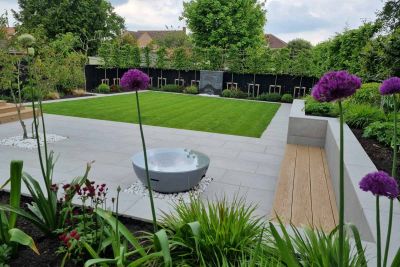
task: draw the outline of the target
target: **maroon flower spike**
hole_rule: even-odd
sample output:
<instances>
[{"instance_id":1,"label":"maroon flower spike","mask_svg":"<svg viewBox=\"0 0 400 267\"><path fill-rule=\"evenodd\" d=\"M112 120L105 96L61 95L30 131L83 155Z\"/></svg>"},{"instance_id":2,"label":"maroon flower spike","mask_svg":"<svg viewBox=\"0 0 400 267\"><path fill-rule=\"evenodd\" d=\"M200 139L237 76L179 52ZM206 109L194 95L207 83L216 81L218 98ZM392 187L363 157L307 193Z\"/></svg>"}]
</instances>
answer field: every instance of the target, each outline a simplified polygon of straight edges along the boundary
<instances>
[{"instance_id":1,"label":"maroon flower spike","mask_svg":"<svg viewBox=\"0 0 400 267\"><path fill-rule=\"evenodd\" d=\"M393 177L389 176L386 172L382 171L374 172L368 174L360 181L359 185L362 190L368 192L368 191L372 193L376 196L385 196L392 199L399 196L399 190L397 182Z\"/></svg>"},{"instance_id":2,"label":"maroon flower spike","mask_svg":"<svg viewBox=\"0 0 400 267\"><path fill-rule=\"evenodd\" d=\"M397 93L400 93L400 78L396 77L393 77L388 79L383 82L380 88L380 91L381 95L389 95Z\"/></svg>"},{"instance_id":3,"label":"maroon flower spike","mask_svg":"<svg viewBox=\"0 0 400 267\"><path fill-rule=\"evenodd\" d=\"M361 79L354 75L352 75L346 71L333 71L325 74L317 83L312 90L312 95L317 101L322 102L330 102L343 99L348 97L354 94L361 86Z\"/></svg>"},{"instance_id":4,"label":"maroon flower spike","mask_svg":"<svg viewBox=\"0 0 400 267\"><path fill-rule=\"evenodd\" d=\"M140 90L144 90L148 88L150 79L148 75L137 69L131 69L124 73L124 74L121 79L120 84L121 86L127 90L133 90L135 91Z\"/></svg>"}]
</instances>

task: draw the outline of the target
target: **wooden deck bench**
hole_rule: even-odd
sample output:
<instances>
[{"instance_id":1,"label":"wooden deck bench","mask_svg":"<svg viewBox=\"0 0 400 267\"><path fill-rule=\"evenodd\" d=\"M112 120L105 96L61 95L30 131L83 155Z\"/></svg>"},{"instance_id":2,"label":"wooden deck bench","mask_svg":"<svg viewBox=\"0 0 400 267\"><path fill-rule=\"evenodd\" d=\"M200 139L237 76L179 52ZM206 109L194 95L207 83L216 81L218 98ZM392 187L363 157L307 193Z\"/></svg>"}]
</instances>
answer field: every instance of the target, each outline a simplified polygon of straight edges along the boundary
<instances>
[{"instance_id":1,"label":"wooden deck bench","mask_svg":"<svg viewBox=\"0 0 400 267\"><path fill-rule=\"evenodd\" d=\"M274 200L271 218L276 221L278 216L285 223L291 223L297 227L306 226L321 229L325 231L331 231L338 223L338 211L328 168L324 149L317 147L287 144L284 158L282 163L278 182Z\"/></svg>"}]
</instances>

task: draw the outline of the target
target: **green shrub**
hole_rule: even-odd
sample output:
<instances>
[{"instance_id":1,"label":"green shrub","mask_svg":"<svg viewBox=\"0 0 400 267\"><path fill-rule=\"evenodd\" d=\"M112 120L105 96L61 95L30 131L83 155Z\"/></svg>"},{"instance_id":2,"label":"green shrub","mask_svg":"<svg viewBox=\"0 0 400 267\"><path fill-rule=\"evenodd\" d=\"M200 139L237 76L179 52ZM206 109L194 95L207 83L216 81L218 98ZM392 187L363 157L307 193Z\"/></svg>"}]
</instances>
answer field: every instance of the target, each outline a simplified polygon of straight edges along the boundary
<instances>
[{"instance_id":1,"label":"green shrub","mask_svg":"<svg viewBox=\"0 0 400 267\"><path fill-rule=\"evenodd\" d=\"M262 94L258 96L258 100L263 101L276 102L280 102L281 100L281 95L277 93L266 93Z\"/></svg>"},{"instance_id":2,"label":"green shrub","mask_svg":"<svg viewBox=\"0 0 400 267\"><path fill-rule=\"evenodd\" d=\"M336 104L331 103L319 102L315 100L310 96L309 96L304 99L306 100L305 107L305 112L307 115L322 116L333 117L337 117L338 115L338 109L336 105Z\"/></svg>"},{"instance_id":3,"label":"green shrub","mask_svg":"<svg viewBox=\"0 0 400 267\"><path fill-rule=\"evenodd\" d=\"M161 86L161 91L171 92L182 93L184 88L181 86L173 84L168 84L166 85L162 87Z\"/></svg>"},{"instance_id":4,"label":"green shrub","mask_svg":"<svg viewBox=\"0 0 400 267\"><path fill-rule=\"evenodd\" d=\"M239 89L226 89L222 91L222 95L223 97L232 98L246 98L247 96L248 95Z\"/></svg>"},{"instance_id":5,"label":"green shrub","mask_svg":"<svg viewBox=\"0 0 400 267\"><path fill-rule=\"evenodd\" d=\"M383 111L379 108L370 105L362 104L355 104L347 103L344 108L344 117L345 121L350 127L359 128L363 128L374 122L381 121L385 121L386 117Z\"/></svg>"},{"instance_id":6,"label":"green shrub","mask_svg":"<svg viewBox=\"0 0 400 267\"><path fill-rule=\"evenodd\" d=\"M170 214L164 216L162 223L163 227L170 233L174 234L171 238L173 242L182 244L170 253L174 259L180 259L188 264L187 266L238 266L237 263L244 255L247 259L253 252L263 231L263 224L261 218L254 216L255 206L247 205L244 199L239 199L235 197L231 203L224 199L206 203L197 198L192 198L190 203L181 202L175 205L175 211ZM187 235L187 231L182 231L185 225L192 223L196 221L200 232L195 243L192 236ZM226 265L220 265L221 262L226 262Z\"/></svg>"},{"instance_id":7,"label":"green shrub","mask_svg":"<svg viewBox=\"0 0 400 267\"><path fill-rule=\"evenodd\" d=\"M183 92L187 94L198 94L198 88L195 86L188 86L190 87L186 87Z\"/></svg>"},{"instance_id":8,"label":"green shrub","mask_svg":"<svg viewBox=\"0 0 400 267\"><path fill-rule=\"evenodd\" d=\"M111 85L110 87L110 91L114 93L123 91L123 88L119 85Z\"/></svg>"},{"instance_id":9,"label":"green shrub","mask_svg":"<svg viewBox=\"0 0 400 267\"><path fill-rule=\"evenodd\" d=\"M392 122L374 122L365 128L363 133L363 137L376 139L379 142L387 146L393 146L393 141L394 123ZM400 132L398 132L398 135L397 140L400 141Z\"/></svg>"},{"instance_id":10,"label":"green shrub","mask_svg":"<svg viewBox=\"0 0 400 267\"><path fill-rule=\"evenodd\" d=\"M110 89L109 85L105 84L100 84L97 89L97 91L96 89L97 93L103 94L107 94L110 93Z\"/></svg>"},{"instance_id":11,"label":"green shrub","mask_svg":"<svg viewBox=\"0 0 400 267\"><path fill-rule=\"evenodd\" d=\"M293 98L291 94L284 94L283 96L282 94L281 102L287 103L291 103L293 102Z\"/></svg>"},{"instance_id":12,"label":"green shrub","mask_svg":"<svg viewBox=\"0 0 400 267\"><path fill-rule=\"evenodd\" d=\"M366 83L362 85L362 87L358 90L357 90L355 94L349 98L349 102L356 104L366 104L375 106L379 107L381 104L381 96L379 92L380 83Z\"/></svg>"}]
</instances>

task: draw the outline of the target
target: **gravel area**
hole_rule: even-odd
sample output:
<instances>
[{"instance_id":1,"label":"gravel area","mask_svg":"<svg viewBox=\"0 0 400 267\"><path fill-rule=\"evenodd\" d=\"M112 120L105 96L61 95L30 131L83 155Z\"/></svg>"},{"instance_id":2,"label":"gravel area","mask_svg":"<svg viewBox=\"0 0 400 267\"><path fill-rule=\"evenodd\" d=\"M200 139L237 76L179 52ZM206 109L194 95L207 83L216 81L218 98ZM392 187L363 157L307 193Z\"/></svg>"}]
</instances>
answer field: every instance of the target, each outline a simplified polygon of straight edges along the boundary
<instances>
[{"instance_id":1,"label":"gravel area","mask_svg":"<svg viewBox=\"0 0 400 267\"><path fill-rule=\"evenodd\" d=\"M214 179L210 177L204 177L199 184L189 191L185 192L165 194L159 192L153 191L153 197L155 198L169 200L174 202L178 201L182 201L189 204L191 196L196 198L199 197L201 193L205 191L208 186ZM146 186L140 181L136 181L136 182L123 191L125 192L142 196L147 197L149 194Z\"/></svg>"},{"instance_id":2,"label":"gravel area","mask_svg":"<svg viewBox=\"0 0 400 267\"><path fill-rule=\"evenodd\" d=\"M32 150L37 148L37 140L31 137L31 136L26 139L24 139L22 135L17 135L19 136L15 136L3 139L0 140L0 145L10 146L19 148ZM48 134L46 135L47 143L54 143L63 140L67 139L67 137L60 136L55 134ZM40 147L44 145L44 139L42 133L39 138L40 143Z\"/></svg>"}]
</instances>

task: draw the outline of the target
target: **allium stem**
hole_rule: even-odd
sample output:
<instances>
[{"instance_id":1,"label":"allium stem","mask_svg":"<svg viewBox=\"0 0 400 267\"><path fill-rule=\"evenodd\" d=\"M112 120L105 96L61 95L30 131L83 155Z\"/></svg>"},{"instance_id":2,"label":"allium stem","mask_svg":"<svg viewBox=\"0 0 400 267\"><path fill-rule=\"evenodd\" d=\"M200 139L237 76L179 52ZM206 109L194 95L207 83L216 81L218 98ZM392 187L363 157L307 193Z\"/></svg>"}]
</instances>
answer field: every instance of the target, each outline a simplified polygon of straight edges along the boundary
<instances>
[{"instance_id":1,"label":"allium stem","mask_svg":"<svg viewBox=\"0 0 400 267\"><path fill-rule=\"evenodd\" d=\"M392 170L392 177L397 180L397 147L398 149L397 142L397 99L396 94L393 94L394 108L394 121L393 142L393 149ZM383 265L385 267L387 266L388 253L390 245L391 234L393 217L393 205L394 199L390 199L389 217L388 226L384 256L384 260Z\"/></svg>"},{"instance_id":2,"label":"allium stem","mask_svg":"<svg viewBox=\"0 0 400 267\"><path fill-rule=\"evenodd\" d=\"M377 267L381 267L381 239L380 222L380 215L379 198L381 196L377 195L376 198L376 215L377 233Z\"/></svg>"},{"instance_id":3,"label":"allium stem","mask_svg":"<svg viewBox=\"0 0 400 267\"><path fill-rule=\"evenodd\" d=\"M340 119L340 156L339 163L340 161L339 172L339 189L340 193L339 200L339 208L340 206L339 213L339 267L343 267L344 261L343 263L344 256L343 258L344 252L344 139L343 129L344 125L343 113L342 102L338 100Z\"/></svg>"},{"instance_id":4,"label":"allium stem","mask_svg":"<svg viewBox=\"0 0 400 267\"><path fill-rule=\"evenodd\" d=\"M142 142L143 148L145 166L146 174L147 185L149 193L149 196L151 207L153 222L154 233L158 231L156 216L154 203L152 191L151 184L148 167L147 154L145 142L142 125L140 108L138 90L136 90L136 96L137 108L139 124Z\"/></svg>"}]
</instances>

